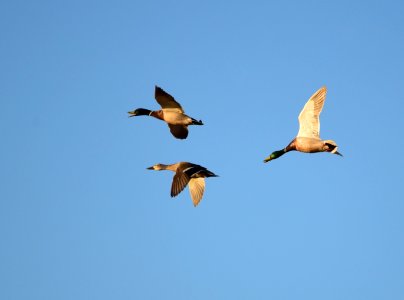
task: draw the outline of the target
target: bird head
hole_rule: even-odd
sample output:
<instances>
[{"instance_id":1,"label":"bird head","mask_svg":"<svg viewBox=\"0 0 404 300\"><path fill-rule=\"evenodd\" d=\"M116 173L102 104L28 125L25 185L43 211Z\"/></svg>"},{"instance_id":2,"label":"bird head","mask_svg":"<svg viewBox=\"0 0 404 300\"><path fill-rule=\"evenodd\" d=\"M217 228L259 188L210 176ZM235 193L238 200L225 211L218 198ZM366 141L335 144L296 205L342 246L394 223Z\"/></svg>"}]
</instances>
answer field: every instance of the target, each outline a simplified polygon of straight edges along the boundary
<instances>
[{"instance_id":1,"label":"bird head","mask_svg":"<svg viewBox=\"0 0 404 300\"><path fill-rule=\"evenodd\" d=\"M164 170L166 169L166 165L162 164L157 164L155 165L154 165L150 167L146 168L149 170L158 170L156 171Z\"/></svg>"},{"instance_id":2,"label":"bird head","mask_svg":"<svg viewBox=\"0 0 404 300\"><path fill-rule=\"evenodd\" d=\"M132 111L129 111L128 113L130 118L131 117L143 115L150 115L151 111L146 109L140 108L137 109Z\"/></svg>"},{"instance_id":3,"label":"bird head","mask_svg":"<svg viewBox=\"0 0 404 300\"><path fill-rule=\"evenodd\" d=\"M338 150L338 147L335 141L331 140L325 140L324 143L324 150L327 152L341 156L344 156L336 150Z\"/></svg>"},{"instance_id":4,"label":"bird head","mask_svg":"<svg viewBox=\"0 0 404 300\"><path fill-rule=\"evenodd\" d=\"M268 157L264 159L264 163L266 163L283 155L286 152L283 150L278 150L280 151L275 151L268 156Z\"/></svg>"}]
</instances>

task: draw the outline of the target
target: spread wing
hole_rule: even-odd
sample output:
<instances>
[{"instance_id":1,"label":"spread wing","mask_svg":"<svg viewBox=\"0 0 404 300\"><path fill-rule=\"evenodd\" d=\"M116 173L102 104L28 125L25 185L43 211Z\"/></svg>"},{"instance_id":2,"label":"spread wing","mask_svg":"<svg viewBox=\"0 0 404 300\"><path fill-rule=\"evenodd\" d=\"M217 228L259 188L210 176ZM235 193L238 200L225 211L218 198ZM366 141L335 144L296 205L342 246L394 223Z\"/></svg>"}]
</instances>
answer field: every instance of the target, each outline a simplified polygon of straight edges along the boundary
<instances>
[{"instance_id":1,"label":"spread wing","mask_svg":"<svg viewBox=\"0 0 404 300\"><path fill-rule=\"evenodd\" d=\"M174 176L171 189L171 197L174 197L178 195L184 189L188 183L190 179L182 170L178 169L177 169L176 173Z\"/></svg>"},{"instance_id":2,"label":"spread wing","mask_svg":"<svg viewBox=\"0 0 404 300\"><path fill-rule=\"evenodd\" d=\"M190 193L194 206L197 206L202 198L204 193L205 186L205 182L204 178L198 177L200 178L192 178L189 182L189 189Z\"/></svg>"},{"instance_id":3,"label":"spread wing","mask_svg":"<svg viewBox=\"0 0 404 300\"><path fill-rule=\"evenodd\" d=\"M162 108L162 109L166 110L180 113L184 113L184 111L180 104L169 94L164 91L164 90L157 86L155 88L155 98Z\"/></svg>"},{"instance_id":4,"label":"spread wing","mask_svg":"<svg viewBox=\"0 0 404 300\"><path fill-rule=\"evenodd\" d=\"M313 138L320 139L319 134L320 136L320 123L319 116L322 110L326 96L327 88L323 87L314 93L305 105L298 118L300 127L299 126L299 131L297 135L299 137L308 137Z\"/></svg>"},{"instance_id":5,"label":"spread wing","mask_svg":"<svg viewBox=\"0 0 404 300\"><path fill-rule=\"evenodd\" d=\"M186 139L188 135L188 131L187 126L181 125L176 125L168 124L168 125L173 136L179 139Z\"/></svg>"}]
</instances>

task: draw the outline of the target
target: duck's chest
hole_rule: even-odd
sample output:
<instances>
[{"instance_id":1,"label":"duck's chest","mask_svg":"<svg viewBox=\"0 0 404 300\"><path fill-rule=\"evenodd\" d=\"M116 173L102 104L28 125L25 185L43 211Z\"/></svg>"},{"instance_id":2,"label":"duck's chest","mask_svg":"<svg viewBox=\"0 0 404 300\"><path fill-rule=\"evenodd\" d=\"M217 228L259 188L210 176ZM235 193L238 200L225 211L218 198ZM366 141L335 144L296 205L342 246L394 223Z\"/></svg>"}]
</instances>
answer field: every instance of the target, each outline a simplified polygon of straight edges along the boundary
<instances>
[{"instance_id":1,"label":"duck's chest","mask_svg":"<svg viewBox=\"0 0 404 300\"><path fill-rule=\"evenodd\" d=\"M150 116L154 117L161 120L164 120L163 115L163 111L161 110L157 110L159 111L152 111L150 114Z\"/></svg>"}]
</instances>

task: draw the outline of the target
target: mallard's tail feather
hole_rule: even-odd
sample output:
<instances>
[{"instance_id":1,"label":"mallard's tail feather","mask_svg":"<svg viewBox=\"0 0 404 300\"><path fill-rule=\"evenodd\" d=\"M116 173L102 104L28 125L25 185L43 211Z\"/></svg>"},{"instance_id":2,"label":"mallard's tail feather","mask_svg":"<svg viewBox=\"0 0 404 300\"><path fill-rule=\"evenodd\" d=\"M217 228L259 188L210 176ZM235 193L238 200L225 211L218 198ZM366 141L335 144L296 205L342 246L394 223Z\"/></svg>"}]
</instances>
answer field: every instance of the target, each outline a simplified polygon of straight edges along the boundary
<instances>
[{"instance_id":1,"label":"mallard's tail feather","mask_svg":"<svg viewBox=\"0 0 404 300\"><path fill-rule=\"evenodd\" d=\"M192 120L192 125L204 125L202 121L203 120L199 120L199 121L195 119L191 118Z\"/></svg>"}]
</instances>

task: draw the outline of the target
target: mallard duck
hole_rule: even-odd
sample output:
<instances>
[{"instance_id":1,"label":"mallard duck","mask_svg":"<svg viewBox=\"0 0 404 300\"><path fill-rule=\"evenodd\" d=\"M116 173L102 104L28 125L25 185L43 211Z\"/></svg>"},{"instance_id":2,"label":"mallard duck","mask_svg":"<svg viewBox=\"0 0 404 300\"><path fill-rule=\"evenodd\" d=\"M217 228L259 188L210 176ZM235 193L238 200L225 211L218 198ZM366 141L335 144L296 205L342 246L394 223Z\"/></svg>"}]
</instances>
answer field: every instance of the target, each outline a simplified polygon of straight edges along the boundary
<instances>
[{"instance_id":1,"label":"mallard duck","mask_svg":"<svg viewBox=\"0 0 404 300\"><path fill-rule=\"evenodd\" d=\"M338 147L336 143L332 140L321 140L319 135L320 131L320 125L319 116L322 110L326 96L327 88L324 86L313 94L305 105L298 118L300 127L297 136L283 149L274 152L264 160L265 163L277 158L288 152L293 150L307 153L328 152L342 156L342 154L337 151Z\"/></svg>"},{"instance_id":2,"label":"mallard duck","mask_svg":"<svg viewBox=\"0 0 404 300\"><path fill-rule=\"evenodd\" d=\"M162 108L161 110L153 111L143 108L139 108L133 111L127 112L131 115L129 117L148 115L164 121L167 123L173 136L179 139L186 139L188 135L188 125L203 125L202 121L192 118L185 114L183 109L179 103L169 94L159 87L155 85L155 98Z\"/></svg>"},{"instance_id":3,"label":"mallard duck","mask_svg":"<svg viewBox=\"0 0 404 300\"><path fill-rule=\"evenodd\" d=\"M162 170L169 170L175 172L171 188L171 197L177 196L186 186L188 183L190 193L194 206L198 205L203 196L204 191L205 187L205 182L204 178L209 177L219 177L204 167L199 165L187 162L179 162L174 164L169 165L161 164L157 164L152 166L146 169L159 171Z\"/></svg>"}]
</instances>

